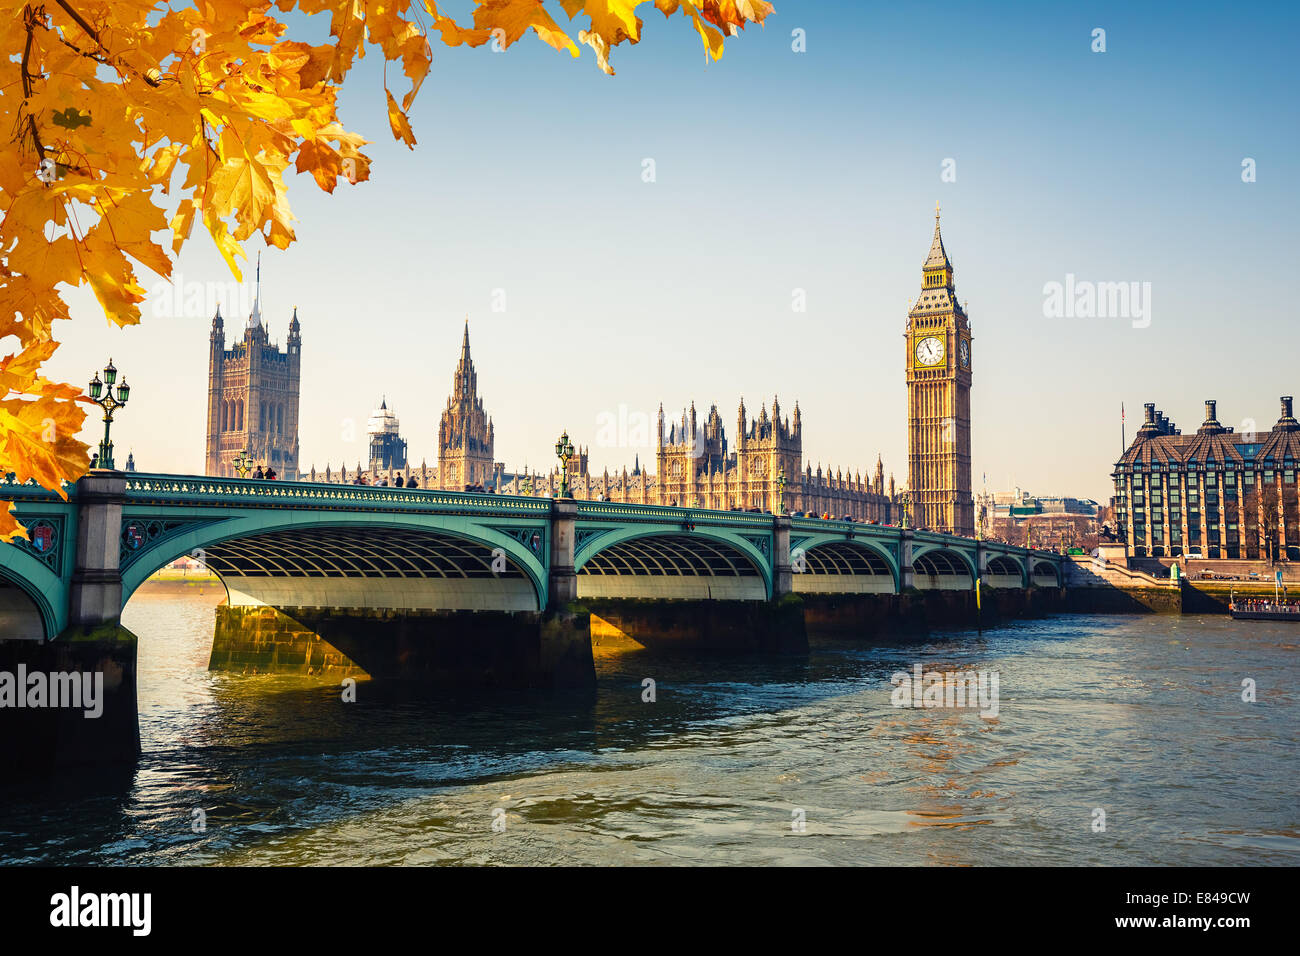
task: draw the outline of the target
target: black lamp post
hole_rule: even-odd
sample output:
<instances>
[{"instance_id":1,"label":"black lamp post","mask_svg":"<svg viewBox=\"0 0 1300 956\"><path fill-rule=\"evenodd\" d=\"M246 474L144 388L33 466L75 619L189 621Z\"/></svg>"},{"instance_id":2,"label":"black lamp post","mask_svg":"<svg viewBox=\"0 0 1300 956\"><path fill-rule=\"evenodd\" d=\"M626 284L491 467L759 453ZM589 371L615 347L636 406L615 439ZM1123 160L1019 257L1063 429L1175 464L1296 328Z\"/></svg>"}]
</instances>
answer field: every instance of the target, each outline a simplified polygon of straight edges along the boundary
<instances>
[{"instance_id":1,"label":"black lamp post","mask_svg":"<svg viewBox=\"0 0 1300 956\"><path fill-rule=\"evenodd\" d=\"M100 443L96 463L98 469L114 470L112 454L113 445L110 439L110 429L115 411L125 405L129 399L130 387L124 378L121 383L117 383L117 370L111 359L103 371L103 381L96 372L89 385L90 398L103 409L104 437Z\"/></svg>"},{"instance_id":2,"label":"black lamp post","mask_svg":"<svg viewBox=\"0 0 1300 956\"><path fill-rule=\"evenodd\" d=\"M567 467L569 462L575 455L575 450L565 430L556 442L555 451L562 464L561 473L561 479L560 498L566 498L572 497L568 483Z\"/></svg>"}]
</instances>

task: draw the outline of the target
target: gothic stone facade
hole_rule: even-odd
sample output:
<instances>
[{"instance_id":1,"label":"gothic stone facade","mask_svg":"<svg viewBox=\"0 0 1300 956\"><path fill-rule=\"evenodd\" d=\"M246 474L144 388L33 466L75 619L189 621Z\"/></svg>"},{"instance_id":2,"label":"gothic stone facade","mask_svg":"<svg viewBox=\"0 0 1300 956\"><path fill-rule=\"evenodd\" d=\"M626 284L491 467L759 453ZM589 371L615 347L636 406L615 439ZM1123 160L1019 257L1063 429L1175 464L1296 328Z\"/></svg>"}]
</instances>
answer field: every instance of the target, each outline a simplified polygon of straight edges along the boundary
<instances>
[{"instance_id":1,"label":"gothic stone facade","mask_svg":"<svg viewBox=\"0 0 1300 956\"><path fill-rule=\"evenodd\" d=\"M488 486L497 484L500 468L494 461L494 426L477 391L477 377L470 353L468 324L466 320L463 336L462 350L453 381L452 390L441 417L438 436L438 487L447 490L462 490L468 486Z\"/></svg>"},{"instance_id":2,"label":"gothic stone facade","mask_svg":"<svg viewBox=\"0 0 1300 956\"><path fill-rule=\"evenodd\" d=\"M779 400L774 399L771 418L764 403L758 418L749 419L742 400L737 419L739 441L730 451L723 424L715 404L701 425L693 403L680 421L668 427L661 406L657 431L656 474L643 473L638 466L630 473L592 475L583 466L570 476L569 485L574 498L726 510L755 508L776 513L784 502L785 510L892 523L897 519L893 478L886 487L882 463L878 460L874 480L809 466L803 463L801 414L796 403L792 418L781 416ZM542 476L514 476L503 486L504 493L558 495L561 485L557 468Z\"/></svg>"},{"instance_id":3,"label":"gothic stone facade","mask_svg":"<svg viewBox=\"0 0 1300 956\"><path fill-rule=\"evenodd\" d=\"M758 417L750 420L742 400L737 416L738 443L731 449L715 405L701 426L693 404L680 421L669 426L660 407L655 458L657 475L642 470L638 461L631 473L593 475L588 470L588 450L580 446L568 466L570 494L578 498L717 509L748 508L772 511L808 512L894 524L901 519L892 475L886 485L882 463L878 458L874 478L817 468L803 462L801 413L796 403L792 418L782 416L779 400L774 399L770 418L765 403ZM460 491L473 484L504 494L558 496L562 486L558 466L543 474L506 474L503 464L494 461L494 427L479 396L466 323L461 354L439 428L437 466L388 463L373 453L368 466L312 468L301 480L349 483L362 474L370 484L395 485L399 475L406 486ZM397 447L397 420L384 403L372 419L372 450L377 436Z\"/></svg>"},{"instance_id":4,"label":"gothic stone facade","mask_svg":"<svg viewBox=\"0 0 1300 956\"><path fill-rule=\"evenodd\" d=\"M243 337L226 350L224 322L218 308L211 329L207 414L205 474L232 478L237 475L232 462L245 450L256 465L272 468L283 477L298 476L298 435L301 351L301 333L296 308L290 323L286 349L282 352L270 342L261 318L259 302L256 298Z\"/></svg>"},{"instance_id":5,"label":"gothic stone facade","mask_svg":"<svg viewBox=\"0 0 1300 956\"><path fill-rule=\"evenodd\" d=\"M971 480L971 333L967 314L956 298L952 266L941 239L938 211L936 207L935 230L929 255L923 267L923 288L909 314L905 332L908 399L908 485L912 502L912 523L919 527L971 536L976 532Z\"/></svg>"},{"instance_id":6,"label":"gothic stone facade","mask_svg":"<svg viewBox=\"0 0 1300 956\"><path fill-rule=\"evenodd\" d=\"M1238 433L1220 424L1214 400L1205 402L1205 420L1194 435L1185 436L1152 403L1145 404L1145 423L1114 469L1116 519L1133 557L1197 556L1210 559L1300 560L1300 501L1297 497L1297 463L1300 459L1300 423L1293 415L1292 396L1281 397L1281 417L1269 432Z\"/></svg>"}]
</instances>

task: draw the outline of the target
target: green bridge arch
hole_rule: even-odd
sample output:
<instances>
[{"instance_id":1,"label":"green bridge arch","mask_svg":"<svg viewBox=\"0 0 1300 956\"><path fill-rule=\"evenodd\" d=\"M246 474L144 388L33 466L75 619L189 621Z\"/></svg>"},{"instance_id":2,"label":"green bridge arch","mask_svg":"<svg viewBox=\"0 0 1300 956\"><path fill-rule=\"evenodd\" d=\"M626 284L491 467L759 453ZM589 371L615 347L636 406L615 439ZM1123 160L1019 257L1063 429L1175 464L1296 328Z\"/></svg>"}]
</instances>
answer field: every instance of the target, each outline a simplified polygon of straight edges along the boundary
<instances>
[{"instance_id":1,"label":"green bridge arch","mask_svg":"<svg viewBox=\"0 0 1300 956\"><path fill-rule=\"evenodd\" d=\"M67 625L68 611L68 585L67 580L32 555L14 545L5 545L0 553L0 578L30 600L40 618L46 639L51 639L61 633Z\"/></svg>"},{"instance_id":2,"label":"green bridge arch","mask_svg":"<svg viewBox=\"0 0 1300 956\"><path fill-rule=\"evenodd\" d=\"M969 552L964 547L955 547L950 543L924 544L914 550L912 556L913 567L915 568L917 561L927 555L940 553L957 555L970 577L970 586L974 588L974 583L979 574L975 564L973 546Z\"/></svg>"},{"instance_id":3,"label":"green bridge arch","mask_svg":"<svg viewBox=\"0 0 1300 956\"><path fill-rule=\"evenodd\" d=\"M491 519L463 515L419 513L379 513L355 511L297 511L279 509L231 515L228 509L221 509L211 520L195 519L193 524L153 544L145 544L122 572L122 607L149 576L177 558L211 550L220 544L289 531L357 531L371 534L394 530L449 536L490 549L499 548L529 581L539 609L547 606L548 574L541 557L508 531L512 530L540 536L539 553L545 554L547 531L544 522L522 523L508 530L490 526ZM129 506L123 513L123 526L171 518L166 510L154 508L143 511ZM187 518L196 512L185 510Z\"/></svg>"},{"instance_id":4,"label":"green bridge arch","mask_svg":"<svg viewBox=\"0 0 1300 956\"><path fill-rule=\"evenodd\" d=\"M814 533L810 535L799 536L791 534L791 547L792 557L797 548L808 551L823 545L835 544L859 548L884 560L890 572L893 592L898 593L901 587L901 576L896 547L896 538L881 540L870 535L825 533Z\"/></svg>"},{"instance_id":5,"label":"green bridge arch","mask_svg":"<svg viewBox=\"0 0 1300 956\"><path fill-rule=\"evenodd\" d=\"M655 539L692 540L726 547L735 551L749 562L761 582L765 598L771 599L773 591L773 575L770 557L772 545L770 532L759 534L748 534L706 524L695 524L688 529L689 518L675 523L642 523L623 526L592 527L584 523L577 532L581 537L581 543L575 546L574 569L581 577L584 568L598 555L632 542Z\"/></svg>"}]
</instances>

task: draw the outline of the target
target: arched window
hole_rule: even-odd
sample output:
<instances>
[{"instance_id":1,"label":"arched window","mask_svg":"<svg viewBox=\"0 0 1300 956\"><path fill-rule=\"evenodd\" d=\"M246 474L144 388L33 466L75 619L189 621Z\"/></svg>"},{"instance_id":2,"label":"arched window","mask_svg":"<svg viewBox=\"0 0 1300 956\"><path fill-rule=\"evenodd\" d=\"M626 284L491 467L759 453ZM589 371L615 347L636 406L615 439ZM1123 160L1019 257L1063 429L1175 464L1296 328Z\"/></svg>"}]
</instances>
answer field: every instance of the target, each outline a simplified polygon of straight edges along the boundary
<instances>
[{"instance_id":1,"label":"arched window","mask_svg":"<svg viewBox=\"0 0 1300 956\"><path fill-rule=\"evenodd\" d=\"M240 431L244 430L244 418L245 404L242 398L238 400L237 409L237 415L236 430Z\"/></svg>"}]
</instances>

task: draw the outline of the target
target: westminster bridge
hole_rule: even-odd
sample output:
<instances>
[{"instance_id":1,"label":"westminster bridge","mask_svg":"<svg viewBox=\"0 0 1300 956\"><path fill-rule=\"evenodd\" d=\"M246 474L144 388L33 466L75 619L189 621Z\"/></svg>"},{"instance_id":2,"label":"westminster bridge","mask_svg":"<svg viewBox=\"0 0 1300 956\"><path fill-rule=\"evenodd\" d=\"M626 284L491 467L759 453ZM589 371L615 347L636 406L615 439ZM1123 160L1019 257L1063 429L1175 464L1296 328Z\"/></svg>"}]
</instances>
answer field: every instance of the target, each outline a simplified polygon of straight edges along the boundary
<instances>
[{"instance_id":1,"label":"westminster bridge","mask_svg":"<svg viewBox=\"0 0 1300 956\"><path fill-rule=\"evenodd\" d=\"M805 623L862 633L887 620L975 625L981 607L1022 608L1025 596L1062 594L1065 558L1055 553L898 527L744 512L397 488L97 471L66 487L67 499L33 484L0 483L0 500L12 501L30 536L0 546L0 670L22 663L57 670L101 669L119 677L134 727L135 639L119 625L123 606L151 574L182 556L195 557L223 582L228 600L219 610L212 665L323 672L326 665L381 676L485 681L511 686L580 686L594 681L591 641L624 638L635 646L711 650L807 650Z\"/></svg>"}]
</instances>

